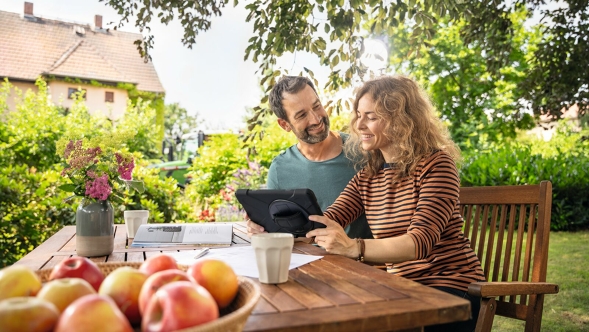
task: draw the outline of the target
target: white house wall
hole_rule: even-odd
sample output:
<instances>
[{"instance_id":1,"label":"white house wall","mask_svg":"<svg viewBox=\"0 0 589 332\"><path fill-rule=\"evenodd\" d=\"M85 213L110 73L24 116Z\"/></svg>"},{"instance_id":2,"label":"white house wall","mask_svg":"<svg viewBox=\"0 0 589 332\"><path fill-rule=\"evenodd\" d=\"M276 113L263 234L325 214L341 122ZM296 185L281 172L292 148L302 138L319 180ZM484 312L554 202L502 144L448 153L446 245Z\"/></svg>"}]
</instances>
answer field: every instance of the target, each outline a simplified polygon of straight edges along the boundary
<instances>
[{"instance_id":1,"label":"white house wall","mask_svg":"<svg viewBox=\"0 0 589 332\"><path fill-rule=\"evenodd\" d=\"M51 81L49 84L50 92L52 101L57 105L68 108L72 106L74 100L68 98L68 88L82 89L86 89L86 99L85 104L88 108L90 114L94 115L100 112L113 121L120 119L124 115L128 99L128 94L126 90L113 88L98 87L91 85L64 82L60 81ZM114 103L105 102L105 92L114 92Z\"/></svg>"}]
</instances>

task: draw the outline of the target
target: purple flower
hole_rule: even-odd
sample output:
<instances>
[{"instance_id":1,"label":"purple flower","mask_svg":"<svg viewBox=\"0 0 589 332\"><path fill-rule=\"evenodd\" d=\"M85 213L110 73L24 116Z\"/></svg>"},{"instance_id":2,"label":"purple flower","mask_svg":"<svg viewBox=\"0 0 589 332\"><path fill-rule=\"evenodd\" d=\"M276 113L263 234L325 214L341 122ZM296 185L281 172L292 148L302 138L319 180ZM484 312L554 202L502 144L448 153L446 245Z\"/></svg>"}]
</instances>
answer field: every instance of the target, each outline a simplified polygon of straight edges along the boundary
<instances>
[{"instance_id":1,"label":"purple flower","mask_svg":"<svg viewBox=\"0 0 589 332\"><path fill-rule=\"evenodd\" d=\"M86 181L86 188L85 195L89 196L96 199L102 200L106 200L112 192L112 188L110 186L108 182L108 178L106 174L101 176L94 179L94 181Z\"/></svg>"}]
</instances>

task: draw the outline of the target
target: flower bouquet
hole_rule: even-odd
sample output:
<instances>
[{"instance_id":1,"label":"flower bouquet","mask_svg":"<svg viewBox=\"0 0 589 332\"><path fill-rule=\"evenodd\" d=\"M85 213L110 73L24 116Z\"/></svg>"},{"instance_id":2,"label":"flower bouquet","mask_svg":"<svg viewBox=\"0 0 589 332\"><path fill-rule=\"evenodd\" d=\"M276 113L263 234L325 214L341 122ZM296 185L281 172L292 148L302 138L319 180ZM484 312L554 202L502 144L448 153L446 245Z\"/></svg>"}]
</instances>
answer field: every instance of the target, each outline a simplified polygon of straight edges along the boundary
<instances>
[{"instance_id":1,"label":"flower bouquet","mask_svg":"<svg viewBox=\"0 0 589 332\"><path fill-rule=\"evenodd\" d=\"M74 141L70 140L66 147L63 155L66 162L66 166L61 174L70 180L70 183L64 184L59 187L62 190L75 193L67 199L78 196L95 200L109 200L120 201L121 198L118 192L128 189L133 189L143 193L144 186L142 181L134 181L132 178L132 172L135 166L133 156L129 154L109 148L104 151L99 147L84 147L82 140Z\"/></svg>"}]
</instances>

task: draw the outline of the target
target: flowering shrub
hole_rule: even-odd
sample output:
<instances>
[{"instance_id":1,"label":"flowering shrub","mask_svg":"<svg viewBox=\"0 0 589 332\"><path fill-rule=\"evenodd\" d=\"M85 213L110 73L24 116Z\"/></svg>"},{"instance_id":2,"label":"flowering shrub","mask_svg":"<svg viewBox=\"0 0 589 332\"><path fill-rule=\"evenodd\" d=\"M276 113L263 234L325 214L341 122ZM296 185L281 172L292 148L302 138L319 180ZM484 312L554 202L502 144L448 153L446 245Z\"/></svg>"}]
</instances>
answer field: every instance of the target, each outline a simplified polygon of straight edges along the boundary
<instances>
[{"instance_id":1,"label":"flowering shrub","mask_svg":"<svg viewBox=\"0 0 589 332\"><path fill-rule=\"evenodd\" d=\"M84 147L83 140L74 141L70 140L65 147L63 154L67 164L61 174L69 179L70 183L58 187L64 191L73 192L75 196L81 196L98 200L106 200L110 198L111 200L120 201L121 197L116 194L117 191L124 191L127 187L132 188L140 192L144 192L144 187L142 181L132 181L132 172L135 166L133 157L129 154L109 148L105 150L98 146L94 147Z\"/></svg>"}]
</instances>

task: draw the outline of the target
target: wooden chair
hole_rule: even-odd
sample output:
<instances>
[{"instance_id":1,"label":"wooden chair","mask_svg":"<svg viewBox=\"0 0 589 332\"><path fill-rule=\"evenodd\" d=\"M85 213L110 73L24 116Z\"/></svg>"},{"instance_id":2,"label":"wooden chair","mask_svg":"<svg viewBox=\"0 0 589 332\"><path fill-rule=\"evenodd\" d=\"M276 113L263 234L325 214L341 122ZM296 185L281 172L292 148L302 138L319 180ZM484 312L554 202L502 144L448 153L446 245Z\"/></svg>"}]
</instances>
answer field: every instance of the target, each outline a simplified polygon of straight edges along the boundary
<instances>
[{"instance_id":1,"label":"wooden chair","mask_svg":"<svg viewBox=\"0 0 589 332\"><path fill-rule=\"evenodd\" d=\"M546 282L552 195L552 186L550 181L543 181L538 185L479 187L460 187L460 202L461 212L465 221L465 235L471 240L471 246L479 258L488 282L479 282L471 284L468 290L469 294L481 297L482 301L476 328L477 332L491 330L495 314L525 321L525 331L540 331L544 298L544 294L554 294L559 292L558 285Z\"/></svg>"}]
</instances>

